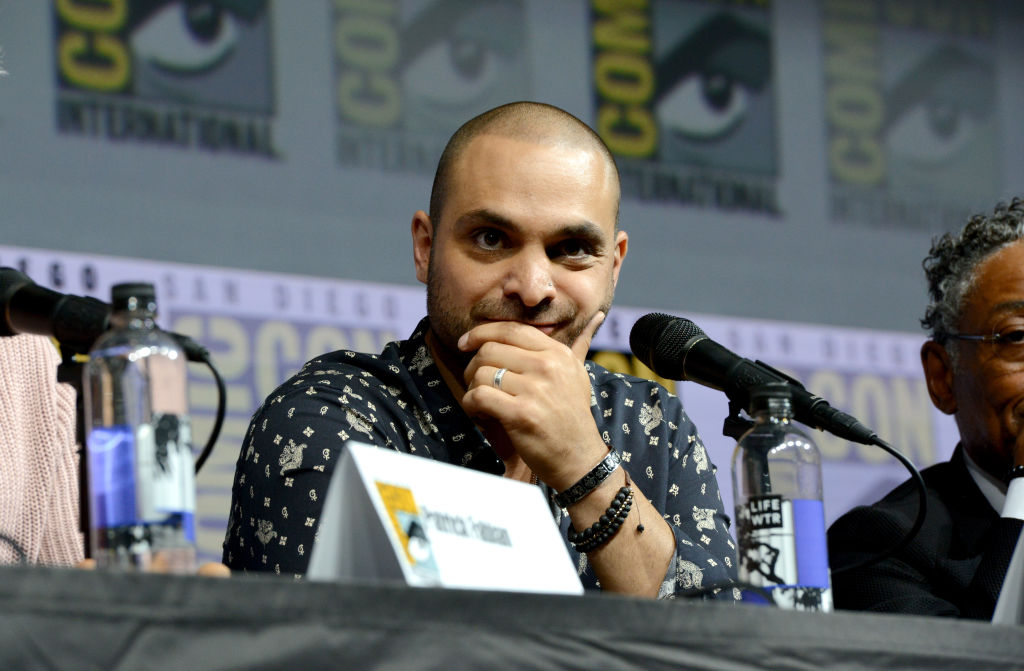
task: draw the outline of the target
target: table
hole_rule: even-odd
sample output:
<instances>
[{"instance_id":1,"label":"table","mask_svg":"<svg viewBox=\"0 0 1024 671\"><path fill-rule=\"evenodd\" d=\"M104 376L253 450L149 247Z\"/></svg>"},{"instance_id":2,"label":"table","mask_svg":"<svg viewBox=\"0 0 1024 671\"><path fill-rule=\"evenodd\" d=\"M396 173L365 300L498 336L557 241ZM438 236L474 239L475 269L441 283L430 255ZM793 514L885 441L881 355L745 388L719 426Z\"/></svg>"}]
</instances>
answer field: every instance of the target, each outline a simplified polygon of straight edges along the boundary
<instances>
[{"instance_id":1,"label":"table","mask_svg":"<svg viewBox=\"0 0 1024 671\"><path fill-rule=\"evenodd\" d=\"M830 614L793 613L749 605L685 601L661 602L600 594L577 596L408 588L403 585L318 583L271 576L237 576L229 579L130 574L33 567L0 567L0 669L478 669L750 669L932 669L1024 669L1024 628L936 618L839 612Z\"/></svg>"}]
</instances>

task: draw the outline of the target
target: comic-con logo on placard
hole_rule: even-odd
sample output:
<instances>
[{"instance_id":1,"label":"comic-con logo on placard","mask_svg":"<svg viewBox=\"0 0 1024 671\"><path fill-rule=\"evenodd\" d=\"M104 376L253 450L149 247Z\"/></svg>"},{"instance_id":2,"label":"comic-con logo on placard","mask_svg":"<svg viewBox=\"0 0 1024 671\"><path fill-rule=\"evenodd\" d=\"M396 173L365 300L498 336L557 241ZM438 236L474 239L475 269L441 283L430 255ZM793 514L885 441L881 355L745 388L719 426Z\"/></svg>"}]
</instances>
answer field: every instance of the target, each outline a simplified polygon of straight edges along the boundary
<instances>
[{"instance_id":1,"label":"comic-con logo on placard","mask_svg":"<svg viewBox=\"0 0 1024 671\"><path fill-rule=\"evenodd\" d=\"M644 200L774 214L778 212L776 189L777 161L771 51L772 46L768 0L653 0L627 3L591 0L591 31L596 129L619 161L624 195Z\"/></svg>"},{"instance_id":2,"label":"comic-con logo on placard","mask_svg":"<svg viewBox=\"0 0 1024 671\"><path fill-rule=\"evenodd\" d=\"M831 219L837 223L938 231L960 226L970 212L989 208L999 194L1001 180L996 102L993 4L986 0L935 3L888 0L867 2L822 0L822 27Z\"/></svg>"},{"instance_id":3,"label":"comic-con logo on placard","mask_svg":"<svg viewBox=\"0 0 1024 671\"><path fill-rule=\"evenodd\" d=\"M58 93L56 115L59 133L109 140L275 158L271 119L274 112L270 25L267 0L53 0L54 48Z\"/></svg>"},{"instance_id":4,"label":"comic-con logo on placard","mask_svg":"<svg viewBox=\"0 0 1024 671\"><path fill-rule=\"evenodd\" d=\"M408 564L418 577L429 583L437 583L439 579L439 571L429 536L413 494L409 488L376 481L378 493L391 521L393 530L399 541Z\"/></svg>"},{"instance_id":5,"label":"comic-con logo on placard","mask_svg":"<svg viewBox=\"0 0 1024 671\"><path fill-rule=\"evenodd\" d=\"M522 0L337 0L332 3L335 114L337 120L336 153L339 164L352 167L431 174L449 136L464 120L499 104L529 97L525 20Z\"/></svg>"}]
</instances>

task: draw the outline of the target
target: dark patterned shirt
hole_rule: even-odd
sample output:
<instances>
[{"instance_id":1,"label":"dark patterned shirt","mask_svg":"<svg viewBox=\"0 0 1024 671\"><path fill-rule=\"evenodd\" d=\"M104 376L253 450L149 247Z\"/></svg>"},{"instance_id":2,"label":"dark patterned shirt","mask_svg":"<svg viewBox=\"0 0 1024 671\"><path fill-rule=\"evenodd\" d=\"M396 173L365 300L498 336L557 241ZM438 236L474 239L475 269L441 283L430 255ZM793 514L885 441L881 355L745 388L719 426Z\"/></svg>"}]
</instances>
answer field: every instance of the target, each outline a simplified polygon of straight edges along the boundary
<instances>
[{"instance_id":1,"label":"dark patterned shirt","mask_svg":"<svg viewBox=\"0 0 1024 671\"><path fill-rule=\"evenodd\" d=\"M346 441L350 439L496 474L503 473L503 465L442 380L425 344L426 320L422 320L410 340L389 343L379 356L339 350L308 361L299 373L277 388L254 415L238 460L223 559L231 569L302 575L306 570L328 483ZM694 426L676 397L651 381L610 372L589 360L586 364L592 383L591 409L604 441L620 453L624 468L670 524L676 539L676 550L661 591L661 597L730 582L736 578L735 546L730 538L714 468ZM597 588L597 581L586 557L568 548L584 587ZM564 539L570 521L567 513L551 506Z\"/></svg>"}]
</instances>

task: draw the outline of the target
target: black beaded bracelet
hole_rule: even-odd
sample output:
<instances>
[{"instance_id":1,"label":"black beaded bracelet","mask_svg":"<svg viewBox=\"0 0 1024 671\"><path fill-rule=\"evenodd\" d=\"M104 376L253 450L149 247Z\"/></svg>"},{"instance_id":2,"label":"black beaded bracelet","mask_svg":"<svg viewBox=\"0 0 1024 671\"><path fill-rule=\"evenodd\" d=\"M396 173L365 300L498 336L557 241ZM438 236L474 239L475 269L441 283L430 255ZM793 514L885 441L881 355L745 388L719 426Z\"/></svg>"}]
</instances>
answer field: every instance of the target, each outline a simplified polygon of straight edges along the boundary
<instances>
[{"instance_id":1,"label":"black beaded bracelet","mask_svg":"<svg viewBox=\"0 0 1024 671\"><path fill-rule=\"evenodd\" d=\"M631 509L632 501L632 495L630 495L621 508L618 509L613 516L609 518L609 523L600 529L595 531L592 537L586 540L582 540L573 546L576 550L582 553L589 553L597 549L605 544L615 536L623 524Z\"/></svg>"},{"instance_id":2,"label":"black beaded bracelet","mask_svg":"<svg viewBox=\"0 0 1024 671\"><path fill-rule=\"evenodd\" d=\"M571 523L566 534L570 543L575 550L582 553L588 553L602 546L613 538L619 530L630 512L633 500L633 489L628 485L621 487L612 502L601 517L593 524L582 532L576 532Z\"/></svg>"},{"instance_id":3,"label":"black beaded bracelet","mask_svg":"<svg viewBox=\"0 0 1024 671\"><path fill-rule=\"evenodd\" d=\"M1016 465L1009 469L1006 474L1005 480L1008 484L1010 480L1020 477L1024 477L1024 465Z\"/></svg>"},{"instance_id":4,"label":"black beaded bracelet","mask_svg":"<svg viewBox=\"0 0 1024 671\"><path fill-rule=\"evenodd\" d=\"M607 456L572 486L560 493L555 495L554 502L560 508L565 508L576 503L595 489L608 478L621 462L621 458L617 452L610 450Z\"/></svg>"}]
</instances>

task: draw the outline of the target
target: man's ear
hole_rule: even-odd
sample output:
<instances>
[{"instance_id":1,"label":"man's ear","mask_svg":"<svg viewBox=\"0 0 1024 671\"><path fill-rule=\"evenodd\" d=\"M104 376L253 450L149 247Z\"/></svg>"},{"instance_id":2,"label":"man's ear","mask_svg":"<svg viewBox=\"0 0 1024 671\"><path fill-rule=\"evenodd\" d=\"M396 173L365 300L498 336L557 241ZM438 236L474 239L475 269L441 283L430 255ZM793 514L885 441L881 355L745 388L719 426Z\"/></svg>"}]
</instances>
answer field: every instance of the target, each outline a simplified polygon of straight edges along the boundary
<instances>
[{"instance_id":1,"label":"man's ear","mask_svg":"<svg viewBox=\"0 0 1024 671\"><path fill-rule=\"evenodd\" d=\"M613 287L617 285L618 279L622 264L628 250L628 234L624 231L619 230L616 235L613 262Z\"/></svg>"},{"instance_id":2,"label":"man's ear","mask_svg":"<svg viewBox=\"0 0 1024 671\"><path fill-rule=\"evenodd\" d=\"M954 391L954 368L950 355L946 348L933 340L929 340L921 348L921 359L928 391L934 406L942 412L949 415L956 413L957 407Z\"/></svg>"},{"instance_id":3,"label":"man's ear","mask_svg":"<svg viewBox=\"0 0 1024 671\"><path fill-rule=\"evenodd\" d=\"M414 261L417 279L426 285L429 272L430 254L434 239L433 226L429 217L423 210L418 210L413 216L411 227Z\"/></svg>"}]
</instances>

